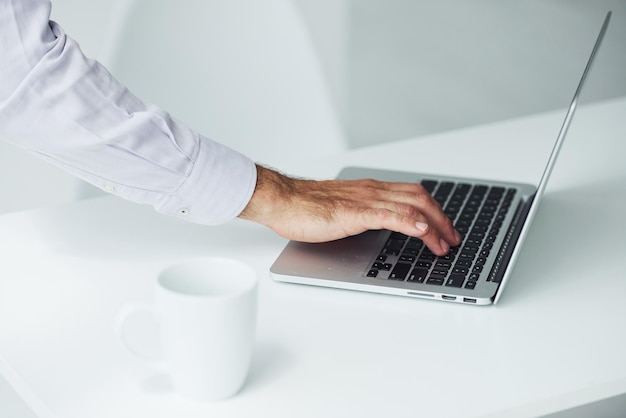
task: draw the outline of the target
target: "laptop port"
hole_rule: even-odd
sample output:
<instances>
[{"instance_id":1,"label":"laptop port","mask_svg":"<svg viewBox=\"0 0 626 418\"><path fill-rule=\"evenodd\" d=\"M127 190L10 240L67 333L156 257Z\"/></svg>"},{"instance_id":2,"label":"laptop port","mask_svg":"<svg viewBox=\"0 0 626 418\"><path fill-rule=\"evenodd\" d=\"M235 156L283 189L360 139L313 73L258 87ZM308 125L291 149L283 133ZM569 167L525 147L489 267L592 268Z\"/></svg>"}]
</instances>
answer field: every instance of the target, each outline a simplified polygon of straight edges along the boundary
<instances>
[{"instance_id":1,"label":"laptop port","mask_svg":"<svg viewBox=\"0 0 626 418\"><path fill-rule=\"evenodd\" d=\"M478 301L474 298L470 298L464 297L463 300L463 302L468 303L475 303Z\"/></svg>"},{"instance_id":2,"label":"laptop port","mask_svg":"<svg viewBox=\"0 0 626 418\"><path fill-rule=\"evenodd\" d=\"M456 300L456 297L454 296L442 295L442 299L445 300L452 301Z\"/></svg>"}]
</instances>

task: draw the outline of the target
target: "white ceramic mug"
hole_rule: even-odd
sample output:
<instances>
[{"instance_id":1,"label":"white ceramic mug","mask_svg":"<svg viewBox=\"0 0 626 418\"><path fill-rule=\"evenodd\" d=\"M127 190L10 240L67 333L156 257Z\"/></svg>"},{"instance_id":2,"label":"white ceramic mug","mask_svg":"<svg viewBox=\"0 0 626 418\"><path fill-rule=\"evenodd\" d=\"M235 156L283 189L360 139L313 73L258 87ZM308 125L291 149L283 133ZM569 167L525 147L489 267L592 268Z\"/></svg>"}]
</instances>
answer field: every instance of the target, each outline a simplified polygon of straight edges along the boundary
<instances>
[{"instance_id":1,"label":"white ceramic mug","mask_svg":"<svg viewBox=\"0 0 626 418\"><path fill-rule=\"evenodd\" d=\"M168 367L174 390L182 396L193 400L210 401L227 398L237 393L245 381L249 368L254 342L256 315L257 278L254 270L243 262L225 258L203 258L177 263L163 270L157 278L156 284L155 305L148 309L158 321L162 359ZM127 311L121 321L121 327L135 313L146 311L145 307ZM135 352L121 332L122 339Z\"/></svg>"}]
</instances>

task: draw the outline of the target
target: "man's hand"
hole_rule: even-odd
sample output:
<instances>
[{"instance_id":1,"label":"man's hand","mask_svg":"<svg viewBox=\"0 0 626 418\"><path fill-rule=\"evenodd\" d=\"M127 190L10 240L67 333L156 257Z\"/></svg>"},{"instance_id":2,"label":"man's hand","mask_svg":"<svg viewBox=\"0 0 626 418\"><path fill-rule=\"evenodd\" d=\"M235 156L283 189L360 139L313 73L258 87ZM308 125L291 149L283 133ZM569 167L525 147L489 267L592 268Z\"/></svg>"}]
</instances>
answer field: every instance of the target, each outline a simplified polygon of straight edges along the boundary
<instances>
[{"instance_id":1,"label":"man's hand","mask_svg":"<svg viewBox=\"0 0 626 418\"><path fill-rule=\"evenodd\" d=\"M265 225L283 237L302 242L325 242L361 233L369 230L386 229L421 238L435 255L445 255L452 246L460 245L461 239L459 233L454 229L450 220L442 211L441 207L420 184L383 182L369 179L359 180L340 180L318 181L294 179L257 165L258 176L256 188L252 198L239 217Z\"/></svg>"}]
</instances>

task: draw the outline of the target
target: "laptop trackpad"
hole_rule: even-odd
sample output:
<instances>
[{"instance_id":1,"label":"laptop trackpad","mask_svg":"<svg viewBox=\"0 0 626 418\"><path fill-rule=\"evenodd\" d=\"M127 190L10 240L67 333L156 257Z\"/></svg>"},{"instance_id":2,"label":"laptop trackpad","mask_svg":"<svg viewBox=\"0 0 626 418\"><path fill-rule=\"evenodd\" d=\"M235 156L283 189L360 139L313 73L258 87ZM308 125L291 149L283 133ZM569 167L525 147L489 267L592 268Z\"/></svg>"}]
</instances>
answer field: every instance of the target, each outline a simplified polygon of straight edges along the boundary
<instances>
[{"instance_id":1,"label":"laptop trackpad","mask_svg":"<svg viewBox=\"0 0 626 418\"><path fill-rule=\"evenodd\" d=\"M275 262L271 269L272 273L280 275L296 276L326 279L347 279L353 277L360 277L367 269L389 235L389 231L369 231L358 235L335 241L322 243L312 243L290 242Z\"/></svg>"}]
</instances>

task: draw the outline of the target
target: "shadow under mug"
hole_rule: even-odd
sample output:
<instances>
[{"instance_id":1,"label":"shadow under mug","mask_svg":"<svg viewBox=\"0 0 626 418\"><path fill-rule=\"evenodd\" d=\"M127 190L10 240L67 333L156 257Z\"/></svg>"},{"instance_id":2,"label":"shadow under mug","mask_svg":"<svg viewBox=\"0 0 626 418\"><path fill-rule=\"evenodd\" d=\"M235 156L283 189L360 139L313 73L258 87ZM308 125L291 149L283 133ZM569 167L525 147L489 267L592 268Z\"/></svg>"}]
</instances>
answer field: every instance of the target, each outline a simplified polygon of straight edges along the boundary
<instances>
[{"instance_id":1,"label":"shadow under mug","mask_svg":"<svg viewBox=\"0 0 626 418\"><path fill-rule=\"evenodd\" d=\"M120 316L118 324L118 335L130 351L147 360L156 360L166 364L175 391L185 398L202 401L213 401L227 398L237 393L245 381L251 361L256 325L256 312L258 280L255 271L245 263L233 259L208 257L179 262L164 269L157 277L154 306L129 306ZM133 341L133 330L138 331L140 327L150 328L151 324L154 332L153 346L139 346Z\"/></svg>"}]
</instances>

